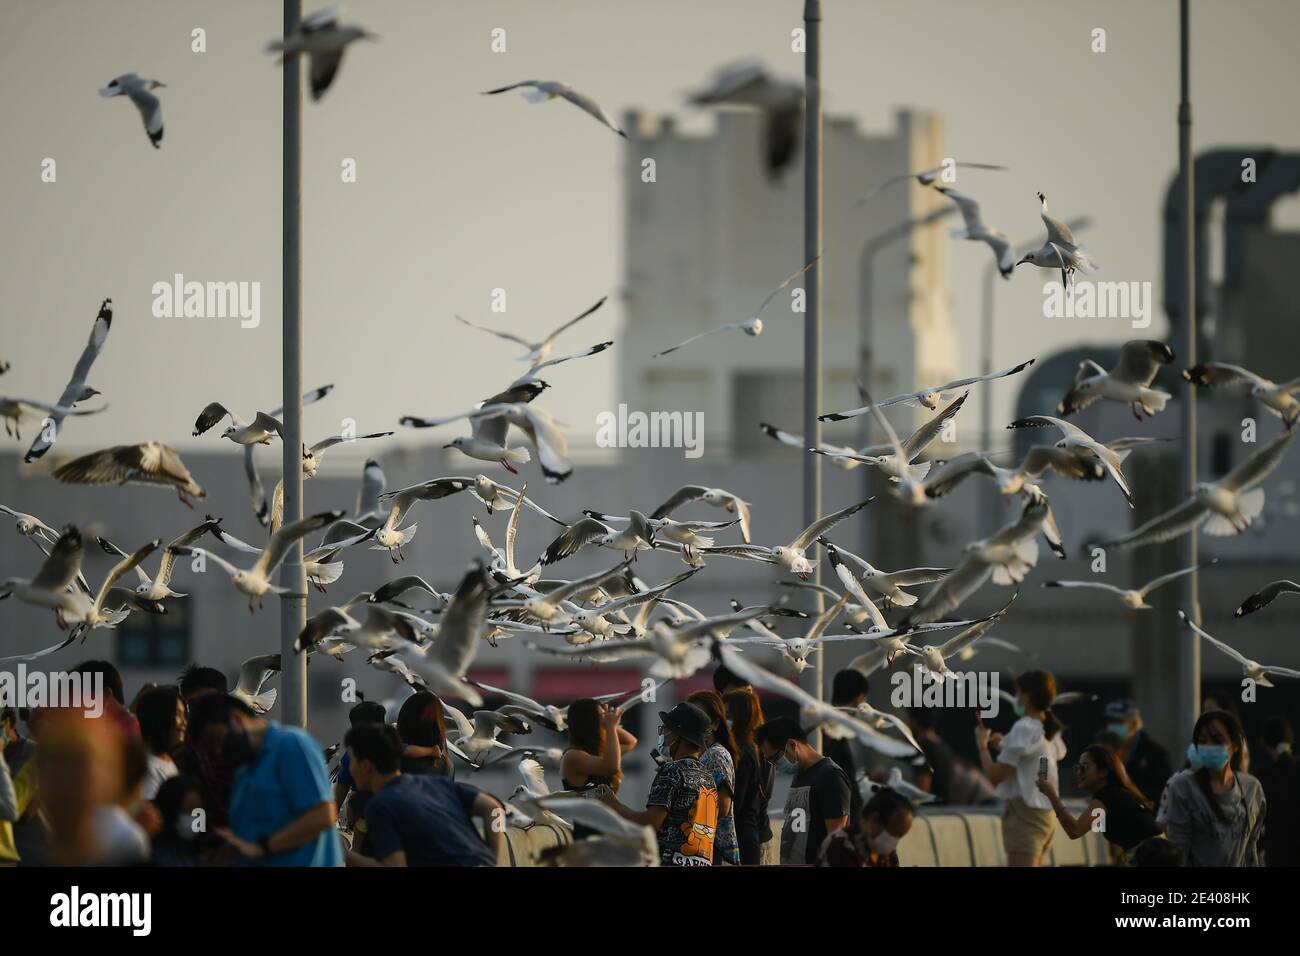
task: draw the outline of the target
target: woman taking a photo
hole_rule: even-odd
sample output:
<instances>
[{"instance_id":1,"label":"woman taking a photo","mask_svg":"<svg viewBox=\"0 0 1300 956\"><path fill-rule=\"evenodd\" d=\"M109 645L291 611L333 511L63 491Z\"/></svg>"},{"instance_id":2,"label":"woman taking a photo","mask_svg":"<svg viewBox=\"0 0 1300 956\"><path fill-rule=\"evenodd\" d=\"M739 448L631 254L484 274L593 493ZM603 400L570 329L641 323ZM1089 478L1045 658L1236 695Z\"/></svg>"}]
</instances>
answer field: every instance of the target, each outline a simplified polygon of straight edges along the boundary
<instances>
[{"instance_id":1,"label":"woman taking a photo","mask_svg":"<svg viewBox=\"0 0 1300 956\"><path fill-rule=\"evenodd\" d=\"M738 752L731 730L728 725L725 706L722 697L714 690L701 690L689 695L686 701L699 707L709 717L710 727L707 739L708 746L699 756L700 761L713 777L718 792L717 823L714 841L714 865L724 864L735 865L740 863L739 851L733 809L736 780L735 762Z\"/></svg>"},{"instance_id":2,"label":"woman taking a photo","mask_svg":"<svg viewBox=\"0 0 1300 956\"><path fill-rule=\"evenodd\" d=\"M1244 747L1241 726L1231 712L1211 711L1202 714L1195 724L1192 741L1187 750L1188 767L1170 778L1162 812L1169 840L1184 850L1187 866L1252 867L1263 865L1259 847L1266 811L1262 786L1256 778L1243 771Z\"/></svg>"},{"instance_id":3,"label":"woman taking a photo","mask_svg":"<svg viewBox=\"0 0 1300 956\"><path fill-rule=\"evenodd\" d=\"M621 757L636 746L637 738L620 725L621 711L597 700L586 698L573 701L568 710L568 734L570 746L563 753L560 764L561 784L565 791L582 792L606 786L616 794L622 782ZM575 840L597 833L590 828L575 822L573 835Z\"/></svg>"},{"instance_id":4,"label":"woman taking a photo","mask_svg":"<svg viewBox=\"0 0 1300 956\"><path fill-rule=\"evenodd\" d=\"M1016 867L1037 867L1049 847L1055 830L1055 819L1050 801L1038 788L1037 781L1043 775L1054 790L1059 788L1057 763L1065 756L1066 748L1062 736L1063 726L1050 709L1057 692L1054 678L1048 671L1034 670L1020 675L1015 681L1016 695L1013 707L1019 718L1006 735L992 734L981 722L975 732L982 770L1004 800L1002 836L1008 865ZM990 745L999 751L996 761L990 754Z\"/></svg>"},{"instance_id":5,"label":"woman taking a photo","mask_svg":"<svg viewBox=\"0 0 1300 956\"><path fill-rule=\"evenodd\" d=\"M773 790L775 769L764 757L755 739L755 730L765 722L758 696L751 687L729 690L723 698L737 752L734 795L732 805L741 865L759 865L762 861L762 848L772 837L767 805Z\"/></svg>"},{"instance_id":6,"label":"woman taking a photo","mask_svg":"<svg viewBox=\"0 0 1300 956\"><path fill-rule=\"evenodd\" d=\"M1037 778L1037 788L1050 802L1057 819L1070 840L1077 840L1091 831L1101 832L1110 843L1123 851L1126 863L1132 850L1145 839L1159 835L1152 805L1130 780L1116 752L1105 746L1094 744L1084 749L1074 767L1076 784L1092 798L1084 810L1077 818L1064 806L1056 789L1049 781L1041 777Z\"/></svg>"}]
</instances>

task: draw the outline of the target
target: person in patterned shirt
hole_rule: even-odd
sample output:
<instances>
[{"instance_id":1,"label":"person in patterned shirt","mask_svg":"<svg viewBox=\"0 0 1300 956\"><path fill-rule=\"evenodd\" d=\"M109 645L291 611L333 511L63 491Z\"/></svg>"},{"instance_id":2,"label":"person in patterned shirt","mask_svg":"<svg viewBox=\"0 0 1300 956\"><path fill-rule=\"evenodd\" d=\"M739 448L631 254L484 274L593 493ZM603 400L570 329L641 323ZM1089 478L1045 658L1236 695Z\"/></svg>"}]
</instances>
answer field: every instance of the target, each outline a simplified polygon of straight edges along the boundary
<instances>
[{"instance_id":1,"label":"person in patterned shirt","mask_svg":"<svg viewBox=\"0 0 1300 956\"><path fill-rule=\"evenodd\" d=\"M644 812L623 805L610 791L603 796L606 803L625 819L654 828L657 834L661 864L665 866L712 866L718 817L718 793L713 776L699 760L710 724L708 715L694 704L682 702L668 712L660 712L661 724L657 749L666 759L652 783Z\"/></svg>"}]
</instances>

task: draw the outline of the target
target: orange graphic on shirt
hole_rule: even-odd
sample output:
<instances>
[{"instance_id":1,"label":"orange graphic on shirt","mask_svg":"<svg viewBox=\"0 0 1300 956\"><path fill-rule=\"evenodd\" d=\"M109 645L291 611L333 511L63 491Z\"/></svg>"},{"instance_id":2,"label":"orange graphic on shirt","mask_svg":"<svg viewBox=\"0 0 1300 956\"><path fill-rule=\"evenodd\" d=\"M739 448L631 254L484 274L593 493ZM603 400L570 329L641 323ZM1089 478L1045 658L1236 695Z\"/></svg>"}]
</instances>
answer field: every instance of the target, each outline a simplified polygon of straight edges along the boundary
<instances>
[{"instance_id":1,"label":"orange graphic on shirt","mask_svg":"<svg viewBox=\"0 0 1300 956\"><path fill-rule=\"evenodd\" d=\"M684 841L678 852L687 857L698 857L708 860L713 858L713 848L718 812L718 794L715 788L701 788L690 816L681 826L684 837Z\"/></svg>"}]
</instances>

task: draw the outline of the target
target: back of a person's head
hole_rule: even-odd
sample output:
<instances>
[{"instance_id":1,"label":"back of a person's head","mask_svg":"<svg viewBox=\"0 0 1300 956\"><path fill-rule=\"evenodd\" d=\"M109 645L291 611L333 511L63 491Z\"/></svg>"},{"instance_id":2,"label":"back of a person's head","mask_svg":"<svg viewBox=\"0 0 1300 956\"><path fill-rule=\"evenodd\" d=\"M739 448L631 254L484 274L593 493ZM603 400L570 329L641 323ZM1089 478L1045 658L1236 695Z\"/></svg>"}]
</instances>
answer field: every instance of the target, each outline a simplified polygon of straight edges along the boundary
<instances>
[{"instance_id":1,"label":"back of a person's head","mask_svg":"<svg viewBox=\"0 0 1300 956\"><path fill-rule=\"evenodd\" d=\"M887 786L882 786L876 790L871 797L863 806L861 815L865 818L874 815L878 817L884 826L888 826L902 810L914 814L915 808L911 800L899 792Z\"/></svg>"},{"instance_id":2,"label":"back of a person's head","mask_svg":"<svg viewBox=\"0 0 1300 956\"><path fill-rule=\"evenodd\" d=\"M715 690L719 693L725 693L728 689L747 686L747 682L742 679L723 665L719 664L715 669L712 675L712 682Z\"/></svg>"},{"instance_id":3,"label":"back of a person's head","mask_svg":"<svg viewBox=\"0 0 1300 956\"><path fill-rule=\"evenodd\" d=\"M1137 867L1182 867L1186 865L1184 852L1180 846L1162 835L1157 835L1144 840L1135 847L1132 857L1132 864Z\"/></svg>"},{"instance_id":4,"label":"back of a person's head","mask_svg":"<svg viewBox=\"0 0 1300 956\"><path fill-rule=\"evenodd\" d=\"M756 740L761 744L765 744L777 750L782 750L791 739L803 742L807 741L807 735L798 721L790 717L778 717L768 721L758 728L755 735Z\"/></svg>"},{"instance_id":5,"label":"back of a person's head","mask_svg":"<svg viewBox=\"0 0 1300 956\"><path fill-rule=\"evenodd\" d=\"M366 723L386 723L386 708L378 701L367 701L363 700L352 707L349 712L349 720L350 726Z\"/></svg>"},{"instance_id":6,"label":"back of a person's head","mask_svg":"<svg viewBox=\"0 0 1300 956\"><path fill-rule=\"evenodd\" d=\"M180 698L178 690L175 686L163 686L152 688L141 695L136 705L136 714L140 727L141 738L153 753L159 754L167 750L171 745L171 738L175 730L177 714L177 705Z\"/></svg>"},{"instance_id":7,"label":"back of a person's head","mask_svg":"<svg viewBox=\"0 0 1300 956\"><path fill-rule=\"evenodd\" d=\"M397 730L401 741L406 744L429 747L445 747L446 732L441 700L430 691L420 691L406 698L399 710L397 721Z\"/></svg>"},{"instance_id":8,"label":"back of a person's head","mask_svg":"<svg viewBox=\"0 0 1300 956\"><path fill-rule=\"evenodd\" d=\"M868 678L860 671L854 668L847 668L838 672L834 676L832 684L831 702L832 706L845 706L851 704L860 696L865 697L868 692Z\"/></svg>"},{"instance_id":9,"label":"back of a person's head","mask_svg":"<svg viewBox=\"0 0 1300 956\"><path fill-rule=\"evenodd\" d=\"M123 682L119 671L111 662L104 660L88 660L80 663L71 669L70 673L91 677L98 674L102 679L104 689L110 693L119 704L125 705L125 695Z\"/></svg>"},{"instance_id":10,"label":"back of a person's head","mask_svg":"<svg viewBox=\"0 0 1300 956\"><path fill-rule=\"evenodd\" d=\"M229 694L208 694L197 699L190 704L187 732L188 736L195 739L201 739L208 726L228 723L231 713L237 712L250 717L256 716L255 712L245 703Z\"/></svg>"},{"instance_id":11,"label":"back of a person's head","mask_svg":"<svg viewBox=\"0 0 1300 956\"><path fill-rule=\"evenodd\" d=\"M221 694L229 694L229 683L224 673L214 668L192 663L181 673L178 684L182 696L188 699L197 693L214 692Z\"/></svg>"},{"instance_id":12,"label":"back of a person's head","mask_svg":"<svg viewBox=\"0 0 1300 956\"><path fill-rule=\"evenodd\" d=\"M379 723L361 723L352 727L345 735L344 743L353 755L353 760L364 760L369 762L379 774L391 774L398 770L402 749L402 742L396 729L390 725Z\"/></svg>"}]
</instances>

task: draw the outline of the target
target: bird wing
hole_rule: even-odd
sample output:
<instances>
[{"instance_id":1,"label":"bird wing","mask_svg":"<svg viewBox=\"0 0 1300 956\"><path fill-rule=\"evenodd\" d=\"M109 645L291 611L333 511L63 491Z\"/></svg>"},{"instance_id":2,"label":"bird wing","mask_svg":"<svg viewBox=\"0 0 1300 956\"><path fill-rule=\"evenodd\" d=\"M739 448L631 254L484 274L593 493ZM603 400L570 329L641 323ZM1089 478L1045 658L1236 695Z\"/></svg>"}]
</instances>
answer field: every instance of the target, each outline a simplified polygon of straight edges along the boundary
<instances>
[{"instance_id":1,"label":"bird wing","mask_svg":"<svg viewBox=\"0 0 1300 956\"><path fill-rule=\"evenodd\" d=\"M380 510L379 499L386 487L386 479L381 466L374 460L367 460L363 468L361 486L359 492L356 513L357 517L373 514Z\"/></svg>"},{"instance_id":2,"label":"bird wing","mask_svg":"<svg viewBox=\"0 0 1300 956\"><path fill-rule=\"evenodd\" d=\"M553 540L544 551L541 560L543 564L550 564L572 555L589 543L611 533L612 529L607 525L594 518L586 517L574 523Z\"/></svg>"},{"instance_id":3,"label":"bird wing","mask_svg":"<svg viewBox=\"0 0 1300 956\"><path fill-rule=\"evenodd\" d=\"M447 673L455 677L463 676L476 654L486 619L489 579L481 564L476 562L462 579L442 615L439 635L428 656L440 664Z\"/></svg>"},{"instance_id":4,"label":"bird wing","mask_svg":"<svg viewBox=\"0 0 1300 956\"><path fill-rule=\"evenodd\" d=\"M453 316L463 324L498 337L518 344L530 349L533 349L533 344L514 334L477 325L466 320L458 315Z\"/></svg>"},{"instance_id":5,"label":"bird wing","mask_svg":"<svg viewBox=\"0 0 1300 956\"><path fill-rule=\"evenodd\" d=\"M967 390L912 434L903 445L904 457L900 463L913 461L941 432L947 421L954 417L961 409L969 394Z\"/></svg>"},{"instance_id":6,"label":"bird wing","mask_svg":"<svg viewBox=\"0 0 1300 956\"><path fill-rule=\"evenodd\" d=\"M697 334L653 355L655 358L663 356L679 350L703 338L717 333L738 330L744 327L744 323L728 323Z\"/></svg>"},{"instance_id":7,"label":"bird wing","mask_svg":"<svg viewBox=\"0 0 1300 956\"><path fill-rule=\"evenodd\" d=\"M1051 216L1048 212L1045 198L1040 194L1041 209L1040 214L1047 231L1047 239L1049 243L1060 245L1072 248L1076 245L1072 232L1065 223Z\"/></svg>"},{"instance_id":8,"label":"bird wing","mask_svg":"<svg viewBox=\"0 0 1300 956\"><path fill-rule=\"evenodd\" d=\"M31 587L56 593L61 592L70 586L78 576L84 552L82 536L75 527L69 527L59 537L50 551L38 572L31 582Z\"/></svg>"},{"instance_id":9,"label":"bird wing","mask_svg":"<svg viewBox=\"0 0 1300 956\"><path fill-rule=\"evenodd\" d=\"M1135 547L1143 544L1164 542L1180 536L1200 524L1208 514L1208 509L1197 498L1191 498L1176 507L1154 518L1128 534L1102 543L1106 546L1117 547Z\"/></svg>"},{"instance_id":10,"label":"bird wing","mask_svg":"<svg viewBox=\"0 0 1300 956\"><path fill-rule=\"evenodd\" d=\"M1213 561L1200 565L1182 569L1163 575L1152 580L1139 589L1139 593L1144 596L1164 585L1170 582L1190 574L1207 566L1213 563Z\"/></svg>"},{"instance_id":11,"label":"bird wing","mask_svg":"<svg viewBox=\"0 0 1300 956\"><path fill-rule=\"evenodd\" d=\"M559 90L558 95L581 109L596 119L608 128L626 138L626 134L621 129L599 104L592 97L566 86Z\"/></svg>"},{"instance_id":12,"label":"bird wing","mask_svg":"<svg viewBox=\"0 0 1300 956\"><path fill-rule=\"evenodd\" d=\"M1245 382L1255 385L1265 386L1269 384L1261 376L1240 366L1224 363L1211 362L1198 365L1184 371L1183 377L1194 384L1205 387L1214 387Z\"/></svg>"},{"instance_id":13,"label":"bird wing","mask_svg":"<svg viewBox=\"0 0 1300 956\"><path fill-rule=\"evenodd\" d=\"M252 572L267 578L281 563L294 543L335 521L342 517L343 512L337 510L317 514L282 526L270 539L268 545L259 558Z\"/></svg>"},{"instance_id":14,"label":"bird wing","mask_svg":"<svg viewBox=\"0 0 1300 956\"><path fill-rule=\"evenodd\" d=\"M1054 580L1041 582L1043 588L1086 588L1099 589L1118 594L1124 593L1124 589L1106 582L1096 581Z\"/></svg>"},{"instance_id":15,"label":"bird wing","mask_svg":"<svg viewBox=\"0 0 1300 956\"><path fill-rule=\"evenodd\" d=\"M1269 444L1252 455L1246 460L1233 469L1219 481L1219 487L1231 491L1245 491L1262 482L1280 463L1290 442L1296 435L1296 430L1286 430Z\"/></svg>"},{"instance_id":16,"label":"bird wing","mask_svg":"<svg viewBox=\"0 0 1300 956\"><path fill-rule=\"evenodd\" d=\"M686 503L700 499L708 492L708 488L698 485L683 485L649 515L653 519L666 517L677 508Z\"/></svg>"},{"instance_id":17,"label":"bird wing","mask_svg":"<svg viewBox=\"0 0 1300 956\"><path fill-rule=\"evenodd\" d=\"M567 321L550 333L540 344L544 346L552 342L562 333L593 313L600 309L607 300L607 296L603 296L593 305L574 318ZM611 128L618 129L610 122L604 120ZM571 97L565 96L569 99L576 103ZM553 362L546 364L554 364ZM592 103L593 107L596 104ZM601 119L601 116L596 117ZM541 366L536 366L534 369ZM583 108L586 109L585 105Z\"/></svg>"},{"instance_id":18,"label":"bird wing","mask_svg":"<svg viewBox=\"0 0 1300 956\"><path fill-rule=\"evenodd\" d=\"M927 497L935 498L940 497L951 491L967 477L975 473L990 475L995 474L992 463L982 454L975 452L968 452L948 461L942 467L932 470L923 483Z\"/></svg>"},{"instance_id":19,"label":"bird wing","mask_svg":"<svg viewBox=\"0 0 1300 956\"><path fill-rule=\"evenodd\" d=\"M1181 620L1195 633L1218 649L1244 666L1249 665L1249 660L1242 654L1232 647L1210 635L1189 618L1180 609L1179 614Z\"/></svg>"},{"instance_id":20,"label":"bird wing","mask_svg":"<svg viewBox=\"0 0 1300 956\"><path fill-rule=\"evenodd\" d=\"M919 603L907 619L908 623L933 623L956 608L983 585L992 574L992 567L986 564L967 559L958 568L943 579Z\"/></svg>"},{"instance_id":21,"label":"bird wing","mask_svg":"<svg viewBox=\"0 0 1300 956\"><path fill-rule=\"evenodd\" d=\"M1234 616L1241 617L1261 609L1269 604L1281 593L1300 593L1300 584L1287 580L1279 580L1266 585L1246 598L1237 609Z\"/></svg>"},{"instance_id":22,"label":"bird wing","mask_svg":"<svg viewBox=\"0 0 1300 956\"><path fill-rule=\"evenodd\" d=\"M267 654L253 657L246 660L241 664L236 691L249 696L257 696L269 679L282 670L281 654Z\"/></svg>"},{"instance_id":23,"label":"bird wing","mask_svg":"<svg viewBox=\"0 0 1300 956\"><path fill-rule=\"evenodd\" d=\"M221 402L210 402L201 412L195 421L193 435L197 436L203 434L217 424L224 418L228 416L234 421L234 417Z\"/></svg>"},{"instance_id":24,"label":"bird wing","mask_svg":"<svg viewBox=\"0 0 1300 956\"><path fill-rule=\"evenodd\" d=\"M842 521L851 516L874 500L874 495L831 514L821 517L801 532L791 545L793 548L806 549L808 545Z\"/></svg>"},{"instance_id":25,"label":"bird wing","mask_svg":"<svg viewBox=\"0 0 1300 956\"><path fill-rule=\"evenodd\" d=\"M283 424L277 419L264 412L257 412L251 425L254 428L274 433L283 439Z\"/></svg>"},{"instance_id":26,"label":"bird wing","mask_svg":"<svg viewBox=\"0 0 1300 956\"><path fill-rule=\"evenodd\" d=\"M532 366L526 373L515 380L511 385L519 385L536 380L537 375L542 369L572 360L597 354L604 351L613 345L613 341L609 340L595 345L579 352L568 354L550 359Z\"/></svg>"},{"instance_id":27,"label":"bird wing","mask_svg":"<svg viewBox=\"0 0 1300 956\"><path fill-rule=\"evenodd\" d=\"M155 539L140 548L131 555L124 558L114 566L104 580L95 598L94 607L97 612L102 609L109 591L121 577L139 565L139 563L155 551L160 545L160 539Z\"/></svg>"},{"instance_id":28,"label":"bird wing","mask_svg":"<svg viewBox=\"0 0 1300 956\"><path fill-rule=\"evenodd\" d=\"M1148 387L1161 366L1173 361L1174 353L1165 343L1154 340L1134 340L1125 343L1121 348L1118 366L1109 374L1116 380Z\"/></svg>"},{"instance_id":29,"label":"bird wing","mask_svg":"<svg viewBox=\"0 0 1300 956\"><path fill-rule=\"evenodd\" d=\"M967 231L972 234L985 231L986 227L982 219L980 207L978 201L971 197L956 190L944 187L936 187L937 191L945 195L955 203L963 219Z\"/></svg>"},{"instance_id":30,"label":"bird wing","mask_svg":"<svg viewBox=\"0 0 1300 956\"><path fill-rule=\"evenodd\" d=\"M266 499L264 487L257 469L254 454L254 445L243 445L243 459L245 475L249 488L249 496L252 507L259 524L265 527L268 523L270 509Z\"/></svg>"}]
</instances>

